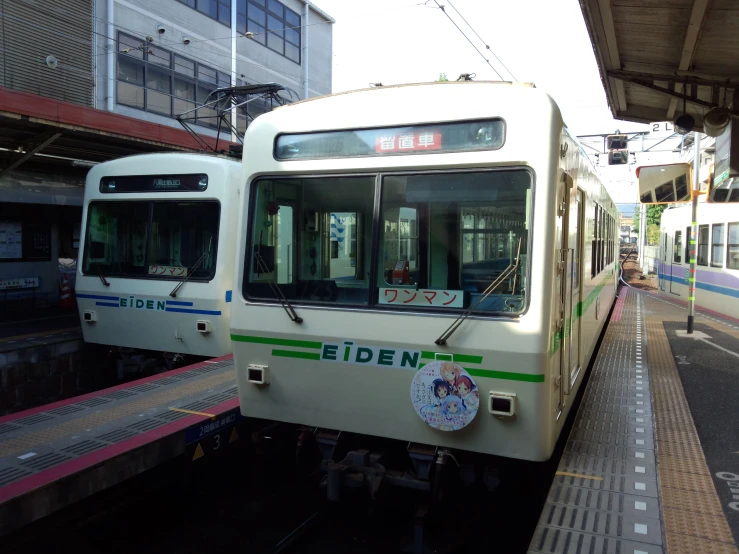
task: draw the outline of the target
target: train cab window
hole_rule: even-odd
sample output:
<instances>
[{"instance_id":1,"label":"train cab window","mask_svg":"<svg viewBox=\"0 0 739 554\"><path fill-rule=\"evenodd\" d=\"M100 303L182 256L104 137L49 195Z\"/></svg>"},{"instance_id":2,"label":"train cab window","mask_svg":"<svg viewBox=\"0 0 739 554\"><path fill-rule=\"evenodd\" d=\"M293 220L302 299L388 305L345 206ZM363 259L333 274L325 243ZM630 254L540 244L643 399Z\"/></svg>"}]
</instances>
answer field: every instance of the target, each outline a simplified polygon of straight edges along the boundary
<instances>
[{"instance_id":1,"label":"train cab window","mask_svg":"<svg viewBox=\"0 0 739 554\"><path fill-rule=\"evenodd\" d=\"M147 263L147 276L183 277L190 275L189 280L211 279L215 271L215 267L219 217L219 205L215 202L158 202L153 204Z\"/></svg>"},{"instance_id":2,"label":"train cab window","mask_svg":"<svg viewBox=\"0 0 739 554\"><path fill-rule=\"evenodd\" d=\"M739 269L739 222L728 223L727 257L726 264L728 269Z\"/></svg>"},{"instance_id":3,"label":"train cab window","mask_svg":"<svg viewBox=\"0 0 739 554\"><path fill-rule=\"evenodd\" d=\"M289 301L357 305L367 305L369 301L369 277L375 182L375 176L364 177L328 177L268 180L261 180L255 184L250 204L252 221L250 255L246 257L244 295L249 298L276 301L279 294L283 294ZM273 290L276 283L280 291Z\"/></svg>"},{"instance_id":4,"label":"train cab window","mask_svg":"<svg viewBox=\"0 0 739 554\"><path fill-rule=\"evenodd\" d=\"M520 313L524 309L527 289L526 274L531 186L530 172L523 170L507 171L388 176L383 178L380 223L380 242L378 266L378 303L383 306L405 309L459 309L476 306L476 311ZM489 295L484 295L497 279L497 284ZM517 270L506 273L519 261Z\"/></svg>"},{"instance_id":5,"label":"train cab window","mask_svg":"<svg viewBox=\"0 0 739 554\"><path fill-rule=\"evenodd\" d=\"M700 225L698 231L697 265L708 266L709 244L709 225Z\"/></svg>"},{"instance_id":6,"label":"train cab window","mask_svg":"<svg viewBox=\"0 0 739 554\"><path fill-rule=\"evenodd\" d=\"M88 209L86 242L84 251L83 270L86 274L102 273L107 276L141 276L145 275L146 257L146 240L150 206L148 202L92 202Z\"/></svg>"},{"instance_id":7,"label":"train cab window","mask_svg":"<svg viewBox=\"0 0 739 554\"><path fill-rule=\"evenodd\" d=\"M186 277L190 280L209 280L213 278L215 271L220 206L217 201L181 202L111 201L89 203L86 242L83 258L83 273L92 275L101 274L107 277L122 277L181 280Z\"/></svg>"},{"instance_id":8,"label":"train cab window","mask_svg":"<svg viewBox=\"0 0 739 554\"><path fill-rule=\"evenodd\" d=\"M673 253L673 263L681 263L682 243L682 231L675 231Z\"/></svg>"},{"instance_id":9,"label":"train cab window","mask_svg":"<svg viewBox=\"0 0 739 554\"><path fill-rule=\"evenodd\" d=\"M711 256L711 267L723 267L724 263L724 224L714 224L712 227Z\"/></svg>"}]
</instances>

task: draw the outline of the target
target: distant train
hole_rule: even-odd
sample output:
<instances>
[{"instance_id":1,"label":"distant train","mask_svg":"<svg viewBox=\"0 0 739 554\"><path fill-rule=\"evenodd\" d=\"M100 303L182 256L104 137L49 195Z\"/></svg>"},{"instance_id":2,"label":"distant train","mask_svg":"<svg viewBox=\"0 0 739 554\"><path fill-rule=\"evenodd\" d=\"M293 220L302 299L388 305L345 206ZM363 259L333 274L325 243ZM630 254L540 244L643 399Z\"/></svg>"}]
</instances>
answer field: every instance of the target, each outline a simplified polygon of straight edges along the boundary
<instances>
[{"instance_id":1,"label":"distant train","mask_svg":"<svg viewBox=\"0 0 739 554\"><path fill-rule=\"evenodd\" d=\"M228 324L231 304L235 237L232 231L237 221L241 167L239 162L211 155L159 153L131 156L100 164L91 169L87 176L82 224L84 239L79 257L76 293L85 342L121 347L127 353L138 350L207 357L224 355L231 352Z\"/></svg>"},{"instance_id":2,"label":"distant train","mask_svg":"<svg viewBox=\"0 0 739 554\"><path fill-rule=\"evenodd\" d=\"M242 172L246 190L240 203L234 297L231 330L242 414L249 417L539 462L550 458L615 297L617 281L618 211L587 157L567 129L554 100L533 86L507 83L461 82L382 87L305 100L261 116L246 131Z\"/></svg>"},{"instance_id":3,"label":"distant train","mask_svg":"<svg viewBox=\"0 0 739 554\"><path fill-rule=\"evenodd\" d=\"M702 201L698 205L698 232L696 248L696 305L705 308L734 317L739 316L739 214L731 204L719 203L709 203ZM659 294L688 301L688 282L690 262L690 241L692 208L690 204L678 206L670 206L663 212L660 225L660 250L658 280Z\"/></svg>"}]
</instances>

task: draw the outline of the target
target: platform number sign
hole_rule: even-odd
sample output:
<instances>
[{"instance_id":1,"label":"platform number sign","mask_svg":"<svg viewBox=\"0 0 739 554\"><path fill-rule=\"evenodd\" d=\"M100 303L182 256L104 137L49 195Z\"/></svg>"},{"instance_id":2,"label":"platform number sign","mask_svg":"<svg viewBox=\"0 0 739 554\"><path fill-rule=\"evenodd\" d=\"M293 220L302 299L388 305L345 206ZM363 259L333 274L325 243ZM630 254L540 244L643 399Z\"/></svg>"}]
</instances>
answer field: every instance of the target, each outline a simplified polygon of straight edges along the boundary
<instances>
[{"instance_id":1,"label":"platform number sign","mask_svg":"<svg viewBox=\"0 0 739 554\"><path fill-rule=\"evenodd\" d=\"M240 433L238 426L245 421L238 408L192 426L185 431L186 450L185 455L187 459L194 462L211 454L218 453L226 450L239 440Z\"/></svg>"}]
</instances>

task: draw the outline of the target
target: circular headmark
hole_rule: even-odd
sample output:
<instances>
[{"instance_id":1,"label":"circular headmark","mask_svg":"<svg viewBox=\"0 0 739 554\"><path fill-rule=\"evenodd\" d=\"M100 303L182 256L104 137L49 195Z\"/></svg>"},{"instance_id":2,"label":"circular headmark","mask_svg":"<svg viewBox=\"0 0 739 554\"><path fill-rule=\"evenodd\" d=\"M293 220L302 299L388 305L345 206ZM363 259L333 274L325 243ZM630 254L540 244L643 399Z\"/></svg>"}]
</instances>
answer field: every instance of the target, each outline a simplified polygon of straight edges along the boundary
<instances>
[{"instance_id":1,"label":"circular headmark","mask_svg":"<svg viewBox=\"0 0 739 554\"><path fill-rule=\"evenodd\" d=\"M479 393L475 382L466 370L457 364L445 361L436 361L426 365L417 372L411 384L411 401L416 412L422 420L433 428L444 431L457 431L468 425L476 416L479 406Z\"/></svg>"}]
</instances>

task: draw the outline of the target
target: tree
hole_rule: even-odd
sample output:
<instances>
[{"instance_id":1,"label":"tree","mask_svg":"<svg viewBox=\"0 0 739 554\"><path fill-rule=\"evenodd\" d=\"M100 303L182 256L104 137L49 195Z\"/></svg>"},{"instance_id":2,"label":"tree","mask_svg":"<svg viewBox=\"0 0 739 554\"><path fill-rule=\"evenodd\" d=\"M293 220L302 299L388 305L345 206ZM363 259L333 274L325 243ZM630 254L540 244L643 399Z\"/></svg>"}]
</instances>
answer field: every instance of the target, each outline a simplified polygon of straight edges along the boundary
<instances>
[{"instance_id":1,"label":"tree","mask_svg":"<svg viewBox=\"0 0 739 554\"><path fill-rule=\"evenodd\" d=\"M652 205L648 205L646 215L648 225L657 225L659 228L661 221L661 216L667 206L666 204L656 204Z\"/></svg>"},{"instance_id":2,"label":"tree","mask_svg":"<svg viewBox=\"0 0 739 554\"><path fill-rule=\"evenodd\" d=\"M448 82L448 79L446 73L440 73L439 76L439 80L438 78L437 82Z\"/></svg>"},{"instance_id":3,"label":"tree","mask_svg":"<svg viewBox=\"0 0 739 554\"><path fill-rule=\"evenodd\" d=\"M666 204L651 204L646 206L646 212L647 232L649 236L651 226L656 226L657 230L657 236L659 233L659 229L661 221L661 216L667 206ZM632 228L634 233L638 235L640 226L640 212L635 210ZM648 242L651 242L648 235Z\"/></svg>"}]
</instances>

